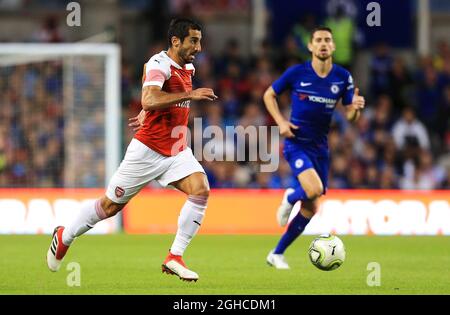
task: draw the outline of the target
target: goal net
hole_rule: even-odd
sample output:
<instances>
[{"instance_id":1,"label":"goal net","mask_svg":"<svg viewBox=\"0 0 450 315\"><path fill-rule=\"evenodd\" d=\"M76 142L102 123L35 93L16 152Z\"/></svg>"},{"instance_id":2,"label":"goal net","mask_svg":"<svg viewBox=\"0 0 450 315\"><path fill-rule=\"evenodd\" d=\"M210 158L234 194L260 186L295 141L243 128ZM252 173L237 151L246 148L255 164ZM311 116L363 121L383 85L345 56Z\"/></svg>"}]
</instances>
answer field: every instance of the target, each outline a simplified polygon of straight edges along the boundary
<instances>
[{"instance_id":1,"label":"goal net","mask_svg":"<svg viewBox=\"0 0 450 315\"><path fill-rule=\"evenodd\" d=\"M55 226L69 224L80 209L83 203L99 196L108 180L119 165L121 140L120 95L120 48L114 44L0 44L0 233L51 233ZM120 226L120 216L114 216L97 224L89 233L108 233L116 231ZM31 188L76 188L72 189L35 189ZM87 191L78 188L102 188Z\"/></svg>"},{"instance_id":2,"label":"goal net","mask_svg":"<svg viewBox=\"0 0 450 315\"><path fill-rule=\"evenodd\" d=\"M120 124L120 50L116 44L0 44L0 187L103 187L119 164L121 131Z\"/></svg>"}]
</instances>

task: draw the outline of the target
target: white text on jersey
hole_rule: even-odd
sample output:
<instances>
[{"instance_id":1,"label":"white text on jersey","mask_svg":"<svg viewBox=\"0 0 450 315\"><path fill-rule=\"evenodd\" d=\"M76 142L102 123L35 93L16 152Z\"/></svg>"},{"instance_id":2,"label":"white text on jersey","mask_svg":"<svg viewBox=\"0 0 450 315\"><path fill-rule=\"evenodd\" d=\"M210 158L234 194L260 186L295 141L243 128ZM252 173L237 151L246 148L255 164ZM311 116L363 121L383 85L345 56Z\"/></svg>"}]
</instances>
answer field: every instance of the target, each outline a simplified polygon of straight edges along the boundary
<instances>
[{"instance_id":1,"label":"white text on jersey","mask_svg":"<svg viewBox=\"0 0 450 315\"><path fill-rule=\"evenodd\" d=\"M331 108L335 106L337 100L335 99L328 98L316 96L308 95L308 100L314 102L321 103L325 103L327 108Z\"/></svg>"},{"instance_id":2,"label":"white text on jersey","mask_svg":"<svg viewBox=\"0 0 450 315\"><path fill-rule=\"evenodd\" d=\"M173 105L176 107L189 108L190 106L190 100L188 100L184 101Z\"/></svg>"}]
</instances>

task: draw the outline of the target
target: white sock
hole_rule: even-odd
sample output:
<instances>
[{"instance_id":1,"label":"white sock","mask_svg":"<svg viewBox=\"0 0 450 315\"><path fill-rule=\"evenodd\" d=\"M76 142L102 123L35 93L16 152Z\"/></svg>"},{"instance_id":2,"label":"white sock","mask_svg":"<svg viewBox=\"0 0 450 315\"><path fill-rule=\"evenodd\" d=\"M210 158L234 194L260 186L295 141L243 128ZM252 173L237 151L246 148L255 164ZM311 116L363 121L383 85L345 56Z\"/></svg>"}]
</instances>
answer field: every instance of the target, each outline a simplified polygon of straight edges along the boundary
<instances>
[{"instance_id":1,"label":"white sock","mask_svg":"<svg viewBox=\"0 0 450 315\"><path fill-rule=\"evenodd\" d=\"M175 239L171 247L170 251L173 255L177 255L182 256L186 248L199 229L204 217L206 207L207 203L207 196L199 196L189 195L187 200L181 210L178 221L178 228Z\"/></svg>"},{"instance_id":2,"label":"white sock","mask_svg":"<svg viewBox=\"0 0 450 315\"><path fill-rule=\"evenodd\" d=\"M75 238L85 233L92 228L98 222L108 217L102 208L100 203L100 199L84 203L77 217L67 226L65 228L62 235L63 243L68 246L72 243Z\"/></svg>"}]
</instances>

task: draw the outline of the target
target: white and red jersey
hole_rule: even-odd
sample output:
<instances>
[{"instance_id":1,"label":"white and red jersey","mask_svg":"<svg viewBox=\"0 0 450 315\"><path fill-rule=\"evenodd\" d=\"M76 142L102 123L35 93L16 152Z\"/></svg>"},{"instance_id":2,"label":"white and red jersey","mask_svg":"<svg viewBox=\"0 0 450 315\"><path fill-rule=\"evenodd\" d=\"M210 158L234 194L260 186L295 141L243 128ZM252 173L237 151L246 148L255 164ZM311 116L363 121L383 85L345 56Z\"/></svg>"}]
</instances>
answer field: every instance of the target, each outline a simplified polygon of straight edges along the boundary
<instances>
[{"instance_id":1,"label":"white and red jersey","mask_svg":"<svg viewBox=\"0 0 450 315\"><path fill-rule=\"evenodd\" d=\"M135 138L153 150L165 156L172 156L182 151L187 147L186 134L189 112L190 100L174 104L162 109L147 111L145 120L141 129L135 134ZM183 68L169 57L165 51L163 51L151 57L149 61L144 66L144 71L142 81L144 87L153 85L161 87L163 92L172 93L186 92L192 90L192 77L195 72L194 64L186 64ZM177 131L172 135L172 130ZM182 133L177 130L185 130Z\"/></svg>"}]
</instances>

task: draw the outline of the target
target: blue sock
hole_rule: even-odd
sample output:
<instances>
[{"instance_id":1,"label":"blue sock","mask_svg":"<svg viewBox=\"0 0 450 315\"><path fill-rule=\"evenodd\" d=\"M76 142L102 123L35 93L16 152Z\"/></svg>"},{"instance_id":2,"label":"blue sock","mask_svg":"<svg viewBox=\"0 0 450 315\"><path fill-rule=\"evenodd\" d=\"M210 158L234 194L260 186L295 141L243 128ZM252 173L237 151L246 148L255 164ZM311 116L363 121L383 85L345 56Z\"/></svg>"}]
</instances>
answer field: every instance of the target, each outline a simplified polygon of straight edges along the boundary
<instances>
[{"instance_id":1,"label":"blue sock","mask_svg":"<svg viewBox=\"0 0 450 315\"><path fill-rule=\"evenodd\" d=\"M296 187L294 192L288 195L287 199L290 204L294 205L297 201L301 200L305 200L308 199L306 193L302 187L301 185L300 185Z\"/></svg>"},{"instance_id":2,"label":"blue sock","mask_svg":"<svg viewBox=\"0 0 450 315\"><path fill-rule=\"evenodd\" d=\"M276 247L273 254L283 254L287 247L291 245L291 244L304 230L306 226L310 221L310 219L306 218L299 212L292 220L289 225L286 231L281 238Z\"/></svg>"}]
</instances>

